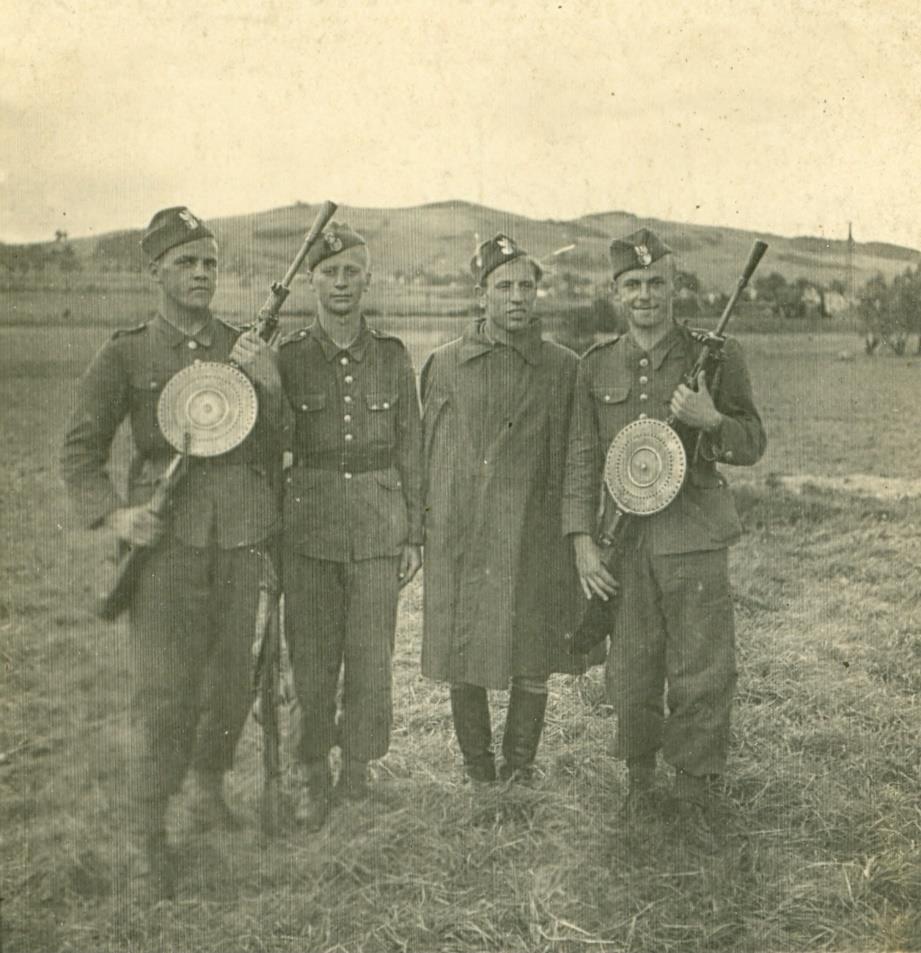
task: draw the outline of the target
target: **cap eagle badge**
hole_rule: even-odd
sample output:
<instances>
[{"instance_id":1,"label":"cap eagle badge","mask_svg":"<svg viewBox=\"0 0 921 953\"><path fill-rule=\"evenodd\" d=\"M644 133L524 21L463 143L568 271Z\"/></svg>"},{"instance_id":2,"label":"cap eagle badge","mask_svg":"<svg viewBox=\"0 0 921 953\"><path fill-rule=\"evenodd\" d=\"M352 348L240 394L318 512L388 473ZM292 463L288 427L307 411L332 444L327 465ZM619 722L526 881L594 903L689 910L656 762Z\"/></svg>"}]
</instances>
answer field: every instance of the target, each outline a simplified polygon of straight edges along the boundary
<instances>
[{"instance_id":1,"label":"cap eagle badge","mask_svg":"<svg viewBox=\"0 0 921 953\"><path fill-rule=\"evenodd\" d=\"M516 250L514 243L510 239L503 237L498 239L496 243L502 253L507 256L513 255Z\"/></svg>"},{"instance_id":2,"label":"cap eagle badge","mask_svg":"<svg viewBox=\"0 0 921 953\"><path fill-rule=\"evenodd\" d=\"M324 241L328 248L333 252L338 252L342 250L343 246L343 242L338 236L331 232L326 232L324 235Z\"/></svg>"},{"instance_id":3,"label":"cap eagle badge","mask_svg":"<svg viewBox=\"0 0 921 953\"><path fill-rule=\"evenodd\" d=\"M649 251L648 247L644 244L639 244L634 247L635 254L639 262L643 267L647 267L652 263L653 259L652 255Z\"/></svg>"},{"instance_id":4,"label":"cap eagle badge","mask_svg":"<svg viewBox=\"0 0 921 953\"><path fill-rule=\"evenodd\" d=\"M191 212L187 209L183 209L178 212L178 216L189 230L194 230L199 227L199 222Z\"/></svg>"}]
</instances>

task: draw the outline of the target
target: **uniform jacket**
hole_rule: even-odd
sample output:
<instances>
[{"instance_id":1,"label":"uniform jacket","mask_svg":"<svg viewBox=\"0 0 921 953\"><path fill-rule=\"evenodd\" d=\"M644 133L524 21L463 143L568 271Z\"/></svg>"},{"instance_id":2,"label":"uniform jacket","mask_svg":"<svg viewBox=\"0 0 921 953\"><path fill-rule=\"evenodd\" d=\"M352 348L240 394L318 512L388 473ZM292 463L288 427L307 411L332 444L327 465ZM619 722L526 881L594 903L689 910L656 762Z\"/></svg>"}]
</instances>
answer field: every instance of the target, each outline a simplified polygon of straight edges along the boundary
<instances>
[{"instance_id":1,"label":"uniform jacket","mask_svg":"<svg viewBox=\"0 0 921 953\"><path fill-rule=\"evenodd\" d=\"M341 561L399 555L403 545L422 543L421 482L421 424L415 378L409 355L400 339L363 325L358 336L348 348L340 348L317 323L287 337L280 346L279 357L284 390L295 419L288 440L295 464L286 474L285 511L285 540L302 555L318 559Z\"/></svg>"},{"instance_id":2,"label":"uniform jacket","mask_svg":"<svg viewBox=\"0 0 921 953\"><path fill-rule=\"evenodd\" d=\"M190 337L158 315L139 327L118 331L100 349L79 383L76 402L65 436L60 469L75 509L86 528L98 526L112 510L124 505L106 469L113 439L123 419L130 419L133 443L128 479L128 505L145 503L175 452L162 435L157 422L157 404L164 385L178 371L200 361L226 361L241 331L213 317L200 332ZM220 457L190 458L187 471L172 498L169 531L187 545L203 547L214 541L223 549L255 544L270 536L278 529L277 474L280 467L280 433L278 423L261 414L252 433L239 447Z\"/></svg>"},{"instance_id":3,"label":"uniform jacket","mask_svg":"<svg viewBox=\"0 0 921 953\"><path fill-rule=\"evenodd\" d=\"M516 675L543 677L554 671L581 671L581 665L560 652L560 633L570 628L579 602L570 546L562 537L560 508L568 422L578 359L570 350L541 340L539 329L509 346L493 345L477 322L460 338L434 351L422 372L425 485L425 544L423 674L436 679L476 684L489 688L507 688L509 678Z\"/></svg>"},{"instance_id":4,"label":"uniform jacket","mask_svg":"<svg viewBox=\"0 0 921 953\"><path fill-rule=\"evenodd\" d=\"M576 387L564 495L563 526L566 533L595 533L601 499L601 481L605 455L612 440L625 425L645 416L665 420L669 414L668 402L685 373L691 369L701 346L691 330L676 324L650 352L642 351L629 334L591 349L581 360ZM640 519L654 556L725 548L739 538L742 528L727 483L715 465L716 461L739 466L752 465L763 455L767 439L754 403L749 377L740 345L732 339L727 340L714 403L726 419L717 432L701 440L701 453L690 460L685 484L676 499L663 511Z\"/></svg>"}]
</instances>

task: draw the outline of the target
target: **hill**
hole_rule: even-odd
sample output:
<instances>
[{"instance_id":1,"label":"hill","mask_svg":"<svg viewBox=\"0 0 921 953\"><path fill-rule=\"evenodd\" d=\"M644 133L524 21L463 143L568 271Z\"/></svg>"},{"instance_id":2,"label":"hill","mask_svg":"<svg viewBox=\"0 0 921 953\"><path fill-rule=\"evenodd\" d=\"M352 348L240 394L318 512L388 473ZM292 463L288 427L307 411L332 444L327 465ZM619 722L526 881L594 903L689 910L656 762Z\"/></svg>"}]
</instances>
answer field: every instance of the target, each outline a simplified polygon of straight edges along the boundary
<instances>
[{"instance_id":1,"label":"hill","mask_svg":"<svg viewBox=\"0 0 921 953\"><path fill-rule=\"evenodd\" d=\"M704 289L723 290L733 286L754 238L765 238L772 247L761 271L777 271L790 281L802 276L827 287L834 279L845 280L847 243L812 237L784 237L725 227L693 225L639 217L624 211L600 212L569 221L535 219L463 201L447 201L413 207L385 209L342 207L337 215L366 236L372 249L375 273L383 277L459 278L467 274L467 265L475 247L475 236L488 237L500 230L509 233L540 258L574 242L576 248L553 261L557 270L579 273L601 283L606 277L609 238L627 233L645 225L654 229L679 254L681 267L697 273ZM224 252L225 269L258 277L277 274L296 252L317 207L301 202L286 207L210 221ZM140 267L141 261L137 244L140 230L116 232L93 238L76 238L70 243L80 260L109 268ZM921 259L917 250L880 242L854 244L855 279L858 286L878 271L888 278ZM15 246L0 246L7 253Z\"/></svg>"}]
</instances>

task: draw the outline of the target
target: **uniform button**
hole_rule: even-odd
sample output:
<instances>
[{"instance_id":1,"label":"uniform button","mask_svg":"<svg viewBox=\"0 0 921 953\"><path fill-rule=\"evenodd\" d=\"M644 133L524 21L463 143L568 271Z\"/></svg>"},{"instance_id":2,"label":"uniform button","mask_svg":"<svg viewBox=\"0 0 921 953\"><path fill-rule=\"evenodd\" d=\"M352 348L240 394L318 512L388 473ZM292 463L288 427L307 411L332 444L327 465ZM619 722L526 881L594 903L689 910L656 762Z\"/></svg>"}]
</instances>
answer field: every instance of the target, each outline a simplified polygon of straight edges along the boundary
<instances>
[{"instance_id":1,"label":"uniform button","mask_svg":"<svg viewBox=\"0 0 921 953\"><path fill-rule=\"evenodd\" d=\"M650 364L648 358L640 358L639 365L642 369L646 367Z\"/></svg>"},{"instance_id":2,"label":"uniform button","mask_svg":"<svg viewBox=\"0 0 921 953\"><path fill-rule=\"evenodd\" d=\"M308 405L306 404L302 404L301 406L301 410L303 411L307 411L308 409Z\"/></svg>"},{"instance_id":3,"label":"uniform button","mask_svg":"<svg viewBox=\"0 0 921 953\"><path fill-rule=\"evenodd\" d=\"M198 365L202 363L201 359L197 358L196 357L193 361L193 366Z\"/></svg>"},{"instance_id":4,"label":"uniform button","mask_svg":"<svg viewBox=\"0 0 921 953\"><path fill-rule=\"evenodd\" d=\"M343 355L340 359L340 364L344 366L348 365L349 361L348 357Z\"/></svg>"},{"instance_id":5,"label":"uniform button","mask_svg":"<svg viewBox=\"0 0 921 953\"><path fill-rule=\"evenodd\" d=\"M644 385L648 383L648 377L646 376L640 376L639 379L639 384Z\"/></svg>"},{"instance_id":6,"label":"uniform button","mask_svg":"<svg viewBox=\"0 0 921 953\"><path fill-rule=\"evenodd\" d=\"M389 409L390 405L389 402L387 402L385 401L382 406L385 410Z\"/></svg>"},{"instance_id":7,"label":"uniform button","mask_svg":"<svg viewBox=\"0 0 921 953\"><path fill-rule=\"evenodd\" d=\"M346 384L350 384L354 382L354 377L351 375L347 375L344 377L344 381Z\"/></svg>"},{"instance_id":8,"label":"uniform button","mask_svg":"<svg viewBox=\"0 0 921 953\"><path fill-rule=\"evenodd\" d=\"M158 385L157 381L151 381L149 385L149 389L153 391L157 389Z\"/></svg>"},{"instance_id":9,"label":"uniform button","mask_svg":"<svg viewBox=\"0 0 921 953\"><path fill-rule=\"evenodd\" d=\"M377 403L373 403L371 406L371 410L377 410L379 409L379 405Z\"/></svg>"},{"instance_id":10,"label":"uniform button","mask_svg":"<svg viewBox=\"0 0 921 953\"><path fill-rule=\"evenodd\" d=\"M349 480L353 479L352 478L352 473L350 472L344 472L343 475L344 479Z\"/></svg>"},{"instance_id":11,"label":"uniform button","mask_svg":"<svg viewBox=\"0 0 921 953\"><path fill-rule=\"evenodd\" d=\"M349 423L353 420L351 414L345 414L343 418L344 423Z\"/></svg>"},{"instance_id":12,"label":"uniform button","mask_svg":"<svg viewBox=\"0 0 921 953\"><path fill-rule=\"evenodd\" d=\"M353 399L350 395L345 395L343 399L346 404L348 404L352 403Z\"/></svg>"},{"instance_id":13,"label":"uniform button","mask_svg":"<svg viewBox=\"0 0 921 953\"><path fill-rule=\"evenodd\" d=\"M727 450L723 455L724 458L727 462L732 460L734 455L732 451L731 450Z\"/></svg>"},{"instance_id":14,"label":"uniform button","mask_svg":"<svg viewBox=\"0 0 921 953\"><path fill-rule=\"evenodd\" d=\"M354 438L352 433L346 433L344 436L344 440L347 442L351 442Z\"/></svg>"},{"instance_id":15,"label":"uniform button","mask_svg":"<svg viewBox=\"0 0 921 953\"><path fill-rule=\"evenodd\" d=\"M605 394L604 397L604 401L606 402L610 402L611 400L611 395L609 394Z\"/></svg>"},{"instance_id":16,"label":"uniform button","mask_svg":"<svg viewBox=\"0 0 921 953\"><path fill-rule=\"evenodd\" d=\"M639 396L640 401L644 401L648 399L648 395L642 392Z\"/></svg>"},{"instance_id":17,"label":"uniform button","mask_svg":"<svg viewBox=\"0 0 921 953\"><path fill-rule=\"evenodd\" d=\"M640 413L638 419L647 419L648 415L645 413Z\"/></svg>"},{"instance_id":18,"label":"uniform button","mask_svg":"<svg viewBox=\"0 0 921 953\"><path fill-rule=\"evenodd\" d=\"M192 339L187 342L187 345L190 350L194 350L198 348L198 341Z\"/></svg>"}]
</instances>

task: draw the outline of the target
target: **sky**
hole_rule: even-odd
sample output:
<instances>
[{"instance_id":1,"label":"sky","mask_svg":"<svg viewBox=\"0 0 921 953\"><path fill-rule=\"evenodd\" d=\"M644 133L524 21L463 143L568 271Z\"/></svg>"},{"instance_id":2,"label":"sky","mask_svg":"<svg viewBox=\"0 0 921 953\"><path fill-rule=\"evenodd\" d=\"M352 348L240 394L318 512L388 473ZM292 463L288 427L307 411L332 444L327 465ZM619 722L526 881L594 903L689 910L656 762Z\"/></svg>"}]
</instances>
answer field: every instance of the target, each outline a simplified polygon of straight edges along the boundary
<instances>
[{"instance_id":1,"label":"sky","mask_svg":"<svg viewBox=\"0 0 921 953\"><path fill-rule=\"evenodd\" d=\"M843 237L852 219L856 238L921 246L921 38L913 5L899 0L698 0L545 2L497 0L296 0L119 0L0 0L0 241L47 240L60 228L75 236L143 226L158 207L185 203L205 219L330 198L345 206L403 206L460 198L536 217L568 218L617 208L650 217L778 233Z\"/></svg>"}]
</instances>

